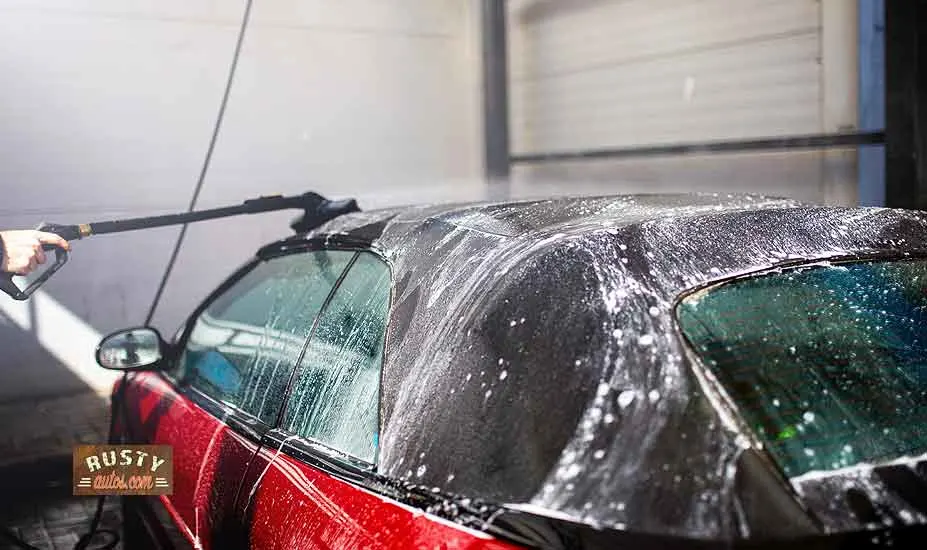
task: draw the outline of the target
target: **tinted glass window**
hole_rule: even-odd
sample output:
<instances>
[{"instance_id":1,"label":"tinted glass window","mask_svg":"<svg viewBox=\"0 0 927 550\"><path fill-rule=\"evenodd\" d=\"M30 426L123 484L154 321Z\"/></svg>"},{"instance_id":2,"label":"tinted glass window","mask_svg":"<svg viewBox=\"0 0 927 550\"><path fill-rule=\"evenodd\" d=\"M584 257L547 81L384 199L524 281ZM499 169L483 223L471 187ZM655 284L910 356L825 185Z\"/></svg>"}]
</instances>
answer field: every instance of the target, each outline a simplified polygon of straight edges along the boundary
<instances>
[{"instance_id":1,"label":"tinted glass window","mask_svg":"<svg viewBox=\"0 0 927 550\"><path fill-rule=\"evenodd\" d=\"M354 253L343 251L317 251L278 257L261 263L208 306L196 320L180 360L181 375L185 381L211 396L248 412L267 423L275 422L287 383L307 339L314 320L335 283Z\"/></svg>"},{"instance_id":2,"label":"tinted glass window","mask_svg":"<svg viewBox=\"0 0 927 550\"><path fill-rule=\"evenodd\" d=\"M681 327L700 357L729 391L740 410L788 475L798 475L813 470L830 470L865 462L875 462L927 452L927 261L857 263L808 267L737 281L690 296L681 302L677 313Z\"/></svg>"},{"instance_id":3,"label":"tinted glass window","mask_svg":"<svg viewBox=\"0 0 927 550\"><path fill-rule=\"evenodd\" d=\"M384 336L390 296L390 279L388 266L372 254L364 253L359 256L323 313L305 354L285 415L283 427L290 432L314 440L371 463L375 461L378 431L379 380Z\"/></svg>"}]
</instances>

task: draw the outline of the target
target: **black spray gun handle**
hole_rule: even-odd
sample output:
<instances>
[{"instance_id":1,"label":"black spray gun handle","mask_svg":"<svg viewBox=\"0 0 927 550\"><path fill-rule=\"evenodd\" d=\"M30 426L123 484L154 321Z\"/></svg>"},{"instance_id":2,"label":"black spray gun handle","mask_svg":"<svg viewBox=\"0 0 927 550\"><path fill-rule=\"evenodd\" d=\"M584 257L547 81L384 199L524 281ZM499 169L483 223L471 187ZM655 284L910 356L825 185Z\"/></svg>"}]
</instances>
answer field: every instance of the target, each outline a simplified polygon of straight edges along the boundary
<instances>
[{"instance_id":1,"label":"black spray gun handle","mask_svg":"<svg viewBox=\"0 0 927 550\"><path fill-rule=\"evenodd\" d=\"M43 250L48 251L54 250L55 254L54 262L39 276L24 288L19 288L13 281L14 274L6 272L0 272L0 289L14 299L22 301L27 299L69 260L69 255L67 251L57 246L49 244L43 244ZM80 234L72 235L77 226L63 226L55 224L43 223L36 228L39 231L55 233L68 240L80 238Z\"/></svg>"}]
</instances>

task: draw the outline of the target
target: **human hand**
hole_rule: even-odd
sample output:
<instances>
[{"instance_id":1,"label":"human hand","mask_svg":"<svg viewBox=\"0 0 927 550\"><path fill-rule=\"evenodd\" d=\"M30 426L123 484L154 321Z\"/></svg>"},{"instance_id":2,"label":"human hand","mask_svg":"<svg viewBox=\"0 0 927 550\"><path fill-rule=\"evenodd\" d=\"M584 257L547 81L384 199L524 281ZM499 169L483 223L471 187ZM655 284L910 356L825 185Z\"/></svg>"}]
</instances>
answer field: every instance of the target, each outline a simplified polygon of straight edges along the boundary
<instances>
[{"instance_id":1,"label":"human hand","mask_svg":"<svg viewBox=\"0 0 927 550\"><path fill-rule=\"evenodd\" d=\"M0 266L0 271L22 275L26 275L35 270L39 264L45 264L46 256L42 244L51 244L67 250L71 250L68 242L57 234L31 230L10 230L8 231L0 231L0 242L3 248L2 259Z\"/></svg>"}]
</instances>

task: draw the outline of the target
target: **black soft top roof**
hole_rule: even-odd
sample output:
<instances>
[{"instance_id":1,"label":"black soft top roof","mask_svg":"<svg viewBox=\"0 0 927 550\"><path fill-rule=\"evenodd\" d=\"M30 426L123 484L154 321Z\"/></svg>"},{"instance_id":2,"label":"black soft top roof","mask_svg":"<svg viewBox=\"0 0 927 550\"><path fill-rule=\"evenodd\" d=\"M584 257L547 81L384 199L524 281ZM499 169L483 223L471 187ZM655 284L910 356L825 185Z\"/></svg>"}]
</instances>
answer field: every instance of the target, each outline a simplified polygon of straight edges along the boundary
<instances>
[{"instance_id":1,"label":"black soft top roof","mask_svg":"<svg viewBox=\"0 0 927 550\"><path fill-rule=\"evenodd\" d=\"M733 195L641 195L388 209L341 216L308 236L369 241L391 264L394 286L382 381L379 471L424 485L569 517L590 524L657 533L728 539L739 533L732 510L736 459L743 452L737 426L720 414L695 378L673 320L672 307L680 293L715 280L792 261L847 256L876 251L927 250L927 221L922 213L886 209L807 206L789 200Z\"/></svg>"}]
</instances>

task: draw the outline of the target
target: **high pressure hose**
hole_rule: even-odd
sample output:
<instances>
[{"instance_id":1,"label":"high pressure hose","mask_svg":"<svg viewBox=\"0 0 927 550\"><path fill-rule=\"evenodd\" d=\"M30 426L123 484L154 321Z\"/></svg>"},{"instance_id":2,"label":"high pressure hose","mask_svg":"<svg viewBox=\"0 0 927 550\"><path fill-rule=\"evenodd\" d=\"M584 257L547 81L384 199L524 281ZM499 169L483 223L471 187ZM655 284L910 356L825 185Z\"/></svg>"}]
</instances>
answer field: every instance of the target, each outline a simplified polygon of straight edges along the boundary
<instances>
[{"instance_id":1,"label":"high pressure hose","mask_svg":"<svg viewBox=\"0 0 927 550\"><path fill-rule=\"evenodd\" d=\"M217 117L206 153L192 197L187 210L191 213L195 207L206 177L224 118L240 55L246 30L250 19L252 0L246 0L244 13L226 83ZM145 322L146 326L150 324L177 258L187 230L187 224L183 224L181 229L166 268L154 297Z\"/></svg>"}]
</instances>

